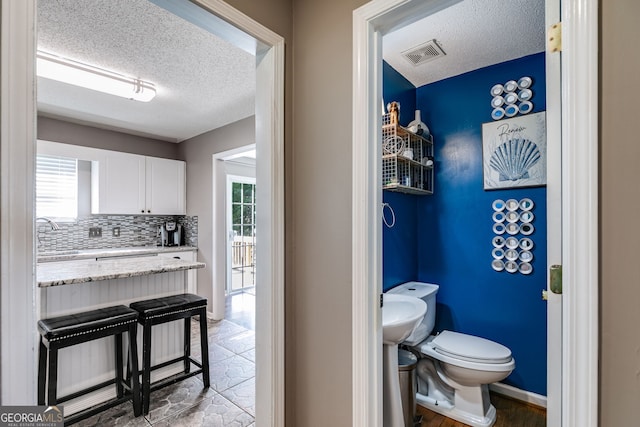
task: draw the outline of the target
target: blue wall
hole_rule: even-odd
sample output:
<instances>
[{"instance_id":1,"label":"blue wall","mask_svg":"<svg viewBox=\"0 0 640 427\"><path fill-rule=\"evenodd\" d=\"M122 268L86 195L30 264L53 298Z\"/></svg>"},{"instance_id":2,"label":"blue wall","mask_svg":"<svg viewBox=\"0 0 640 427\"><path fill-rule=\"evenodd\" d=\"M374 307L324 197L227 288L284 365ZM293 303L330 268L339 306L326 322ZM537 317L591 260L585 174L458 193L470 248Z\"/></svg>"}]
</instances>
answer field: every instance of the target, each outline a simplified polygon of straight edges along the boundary
<instances>
[{"instance_id":1,"label":"blue wall","mask_svg":"<svg viewBox=\"0 0 640 427\"><path fill-rule=\"evenodd\" d=\"M434 137L436 168L434 196L383 195L400 217L407 217L405 225L399 217L396 227L383 231L384 290L407 280L416 280L440 284L435 331L446 329L480 336L502 343L510 348L516 360L516 369L504 382L525 390L546 395L546 302L541 300L541 291L546 288L546 191L545 187L487 191L483 190L482 155L482 123L491 122L490 89L493 85L526 76L533 77L534 112L545 111L545 67L543 54L536 54L450 78L415 89L415 104ZM498 198L519 200L527 196L535 202L535 233L530 236L535 242L532 274L527 276L494 271L491 266L492 236L492 202ZM389 93L398 93L398 75L391 67L384 67L384 87L390 86ZM408 244L409 250L401 251L399 247L411 234L414 242ZM417 275L405 273L416 265ZM416 216L408 214L415 206Z\"/></svg>"},{"instance_id":2,"label":"blue wall","mask_svg":"<svg viewBox=\"0 0 640 427\"><path fill-rule=\"evenodd\" d=\"M383 191L383 202L388 203L393 209L396 220L395 224L391 229L383 225L383 290L385 291L396 285L409 281L415 280L418 276L418 249L417 228L418 202L420 196L409 195L387 191ZM405 126L415 118L416 87L385 62L383 62L383 98L385 105L392 101L398 101L401 107L399 122ZM388 223L393 218L390 212L387 208L383 211Z\"/></svg>"}]
</instances>

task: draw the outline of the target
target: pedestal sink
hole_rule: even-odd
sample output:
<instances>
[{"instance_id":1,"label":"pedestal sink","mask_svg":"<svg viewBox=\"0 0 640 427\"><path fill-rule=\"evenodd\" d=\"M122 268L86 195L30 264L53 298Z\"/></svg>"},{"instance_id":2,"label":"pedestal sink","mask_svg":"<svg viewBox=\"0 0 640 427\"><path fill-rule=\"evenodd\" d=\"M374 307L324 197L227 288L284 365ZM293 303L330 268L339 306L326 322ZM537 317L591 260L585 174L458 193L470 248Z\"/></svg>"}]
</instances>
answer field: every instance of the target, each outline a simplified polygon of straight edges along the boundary
<instances>
[{"instance_id":1,"label":"pedestal sink","mask_svg":"<svg viewBox=\"0 0 640 427\"><path fill-rule=\"evenodd\" d=\"M383 334L383 368L384 372L383 391L383 418L385 427L404 427L404 419L398 373L398 345L405 340L422 320L427 310L427 304L419 298L403 295L387 294L386 292L383 296L382 318Z\"/></svg>"}]
</instances>

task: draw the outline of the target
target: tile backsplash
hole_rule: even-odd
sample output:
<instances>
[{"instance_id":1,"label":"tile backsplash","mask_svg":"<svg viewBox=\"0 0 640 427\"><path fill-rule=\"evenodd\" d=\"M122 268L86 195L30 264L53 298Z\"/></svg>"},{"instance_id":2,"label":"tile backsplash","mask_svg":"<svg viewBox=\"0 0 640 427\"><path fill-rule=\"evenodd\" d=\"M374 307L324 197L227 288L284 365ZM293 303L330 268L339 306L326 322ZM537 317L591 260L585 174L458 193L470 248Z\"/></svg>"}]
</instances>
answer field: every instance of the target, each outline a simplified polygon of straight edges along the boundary
<instances>
[{"instance_id":1,"label":"tile backsplash","mask_svg":"<svg viewBox=\"0 0 640 427\"><path fill-rule=\"evenodd\" d=\"M92 215L87 217L79 218L74 222L58 223L60 230L52 230L49 224L42 222L36 223L37 250L42 252L90 249L100 249L157 245L160 241L158 234L158 227L167 221L176 221L183 226L185 245L197 247L198 241L198 216L158 216L136 215ZM89 228L100 227L102 231L102 237L89 237ZM118 237L113 236L113 230L118 226L120 232Z\"/></svg>"}]
</instances>

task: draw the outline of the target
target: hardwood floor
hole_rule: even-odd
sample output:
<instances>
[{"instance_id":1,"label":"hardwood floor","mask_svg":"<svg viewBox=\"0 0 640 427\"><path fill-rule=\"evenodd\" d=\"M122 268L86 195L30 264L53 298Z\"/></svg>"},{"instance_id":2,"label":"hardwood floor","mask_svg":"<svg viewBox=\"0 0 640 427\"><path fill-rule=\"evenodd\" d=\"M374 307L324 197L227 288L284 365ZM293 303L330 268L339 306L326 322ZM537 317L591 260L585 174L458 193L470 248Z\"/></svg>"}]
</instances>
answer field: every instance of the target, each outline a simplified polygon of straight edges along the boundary
<instances>
[{"instance_id":1,"label":"hardwood floor","mask_svg":"<svg viewBox=\"0 0 640 427\"><path fill-rule=\"evenodd\" d=\"M491 393L491 402L496 407L497 413L497 420L493 427L546 427L546 410L542 408L512 399L496 393ZM421 427L466 427L467 425L445 417L429 410L418 405L417 408L417 413L423 416Z\"/></svg>"}]
</instances>

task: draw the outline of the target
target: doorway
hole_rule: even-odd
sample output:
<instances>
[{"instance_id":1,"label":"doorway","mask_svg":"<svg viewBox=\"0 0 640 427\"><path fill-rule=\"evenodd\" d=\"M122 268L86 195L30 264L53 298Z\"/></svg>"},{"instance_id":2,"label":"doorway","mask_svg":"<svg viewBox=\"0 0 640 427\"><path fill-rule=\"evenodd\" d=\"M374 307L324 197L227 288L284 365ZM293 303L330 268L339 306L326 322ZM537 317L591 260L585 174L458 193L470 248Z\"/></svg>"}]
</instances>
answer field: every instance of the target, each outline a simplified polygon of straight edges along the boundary
<instances>
[{"instance_id":1,"label":"doorway","mask_svg":"<svg viewBox=\"0 0 640 427\"><path fill-rule=\"evenodd\" d=\"M2 1L2 128L2 152L11 154L3 156L2 187L12 191L3 191L2 218L12 218L12 228L3 233L1 253L3 270L1 298L3 302L2 343L2 403L7 404L33 403L36 380L35 333L35 309L25 311L24 307L34 307L34 289L24 283L34 283L33 200L33 164L35 141L34 131L36 122L34 93L35 45L35 0L27 0L19 2ZM282 311L284 296L284 252L283 143L284 39L224 3L211 0L202 0L193 2L208 12L225 20L257 40L259 53L256 62L257 85L256 102L256 116L260 117L256 131L256 144L265 161L256 171L262 183L259 196L262 202L263 215L258 214L258 223L266 245L265 256L258 260L258 268L265 273L261 284L264 290L264 308L260 310L258 324L260 337L257 341L257 364L265 368L258 369L257 386L256 417L268 425L284 425L284 315Z\"/></svg>"},{"instance_id":2,"label":"doorway","mask_svg":"<svg viewBox=\"0 0 640 427\"><path fill-rule=\"evenodd\" d=\"M373 1L354 11L354 65L354 73L360 71L354 78L354 180L353 184L354 200L364 201L353 205L354 230L353 237L354 270L353 279L354 344L353 357L354 426L381 426L381 413L366 410L381 407L381 370L379 308L379 294L382 290L381 247L382 200L378 184L381 180L379 120L381 100L381 55L382 35L456 3L452 1ZM565 270L570 264L572 272L570 281L565 275L563 304L562 369L563 396L562 401L562 425L596 425L597 389L597 275L583 275L583 271L597 272L597 220L597 181L592 178L589 171L597 170L597 137L584 134L585 124L575 116L575 109L580 109L588 118L597 113L597 61L589 49L595 49L597 38L592 37L585 42L572 44L573 51L561 54L565 84L580 75L578 64L588 71L582 83L590 88L590 93L565 91L562 98L563 127L562 132L563 170L571 170L575 175L563 177L563 224L573 223L562 230L563 256ZM592 31L597 33L597 7L578 9L579 1L564 1L563 6L563 19L572 21L571 31L582 35ZM584 207L588 213L584 224L590 231L588 239L576 233L570 207L574 202ZM588 138L587 147L580 153L575 145L577 135ZM566 290L578 284L588 295L583 298ZM589 373L582 377L568 360L580 360L578 364ZM575 336L585 337L585 345L576 345ZM598 123L589 122L592 132ZM578 275L587 282L575 282ZM576 258L576 252L581 252L584 258ZM576 163L576 158L581 158L584 163ZM588 323L576 322L576 318Z\"/></svg>"}]
</instances>

